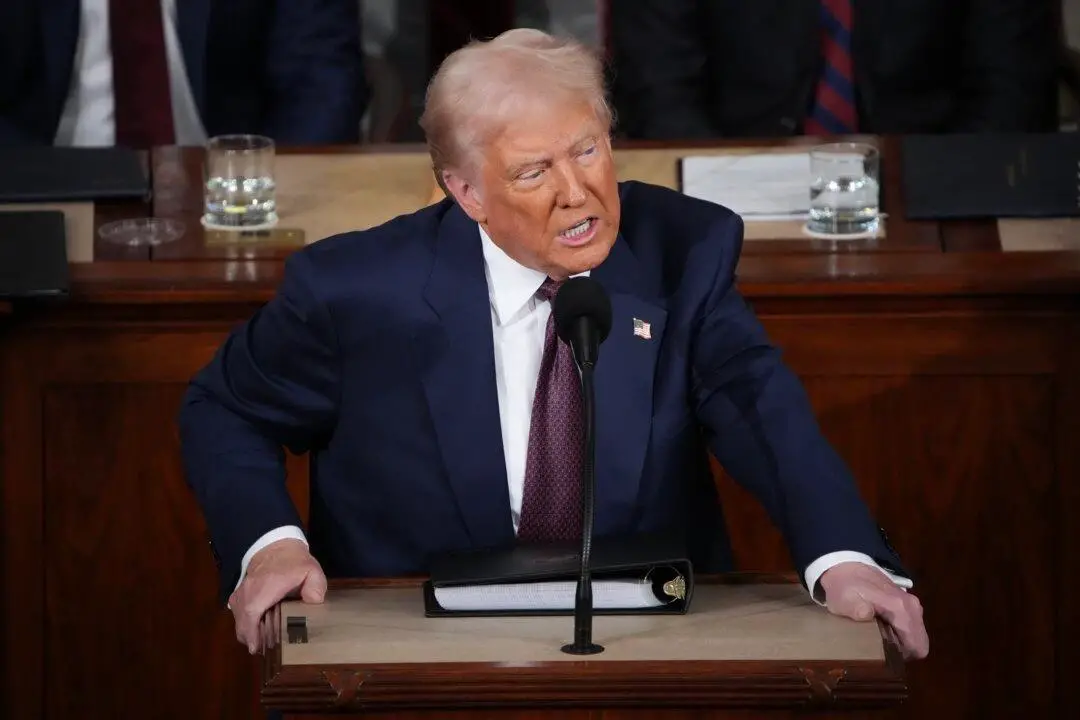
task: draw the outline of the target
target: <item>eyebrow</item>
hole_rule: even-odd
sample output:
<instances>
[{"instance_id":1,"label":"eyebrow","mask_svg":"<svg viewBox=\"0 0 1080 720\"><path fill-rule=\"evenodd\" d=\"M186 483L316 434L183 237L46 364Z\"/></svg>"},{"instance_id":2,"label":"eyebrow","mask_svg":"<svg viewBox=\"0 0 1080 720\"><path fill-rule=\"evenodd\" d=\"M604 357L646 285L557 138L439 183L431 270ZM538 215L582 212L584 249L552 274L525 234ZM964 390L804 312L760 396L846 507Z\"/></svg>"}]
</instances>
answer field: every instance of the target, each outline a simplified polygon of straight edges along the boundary
<instances>
[{"instance_id":1,"label":"eyebrow","mask_svg":"<svg viewBox=\"0 0 1080 720\"><path fill-rule=\"evenodd\" d=\"M597 142L599 136L595 133L590 133L581 137L570 146L573 148L579 148L584 145Z\"/></svg>"},{"instance_id":2,"label":"eyebrow","mask_svg":"<svg viewBox=\"0 0 1080 720\"><path fill-rule=\"evenodd\" d=\"M514 177L525 170L533 167L551 165L552 159L550 155L538 156L511 166L508 172L510 177ZM599 136L593 132L580 137L570 145L570 149L577 149L587 144L597 142Z\"/></svg>"},{"instance_id":3,"label":"eyebrow","mask_svg":"<svg viewBox=\"0 0 1080 720\"><path fill-rule=\"evenodd\" d=\"M511 166L508 172L509 177L515 177L527 169L538 166L551 165L551 156L538 157L518 163Z\"/></svg>"}]
</instances>

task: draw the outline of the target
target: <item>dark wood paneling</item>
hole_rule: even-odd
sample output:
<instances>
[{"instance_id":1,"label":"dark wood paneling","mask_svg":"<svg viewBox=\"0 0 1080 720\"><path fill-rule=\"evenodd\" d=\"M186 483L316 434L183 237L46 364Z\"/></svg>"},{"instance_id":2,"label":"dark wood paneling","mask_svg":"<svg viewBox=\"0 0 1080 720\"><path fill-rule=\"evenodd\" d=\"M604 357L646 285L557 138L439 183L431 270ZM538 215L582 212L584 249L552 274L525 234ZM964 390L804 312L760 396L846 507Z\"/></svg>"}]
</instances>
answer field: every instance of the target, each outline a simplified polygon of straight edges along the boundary
<instances>
[{"instance_id":1,"label":"dark wood paneling","mask_svg":"<svg viewBox=\"0 0 1080 720\"><path fill-rule=\"evenodd\" d=\"M1045 521L1057 532L1055 574L1052 589L1056 596L1057 653L1056 686L1060 717L1080 717L1080 693L1075 692L1075 679L1080 676L1080 571L1080 509L1080 396L1080 321L1073 319L1064 334L1067 344L1061 358L1061 368L1056 386L1053 441L1055 446L1053 457L1056 463L1057 491L1056 505Z\"/></svg>"},{"instance_id":2,"label":"dark wood paneling","mask_svg":"<svg viewBox=\"0 0 1080 720\"><path fill-rule=\"evenodd\" d=\"M694 709L666 710L650 708L646 709L596 710L561 709L552 711L507 710L423 711L372 712L361 715L344 715L339 717L372 720L552 720L556 718L560 720L825 720L836 718L847 720L889 720L898 716L895 710L872 711L818 712L777 710L766 712L759 710L708 710ZM308 715L286 714L286 720L320 720L327 715Z\"/></svg>"},{"instance_id":3,"label":"dark wood paneling","mask_svg":"<svg viewBox=\"0 0 1080 720\"><path fill-rule=\"evenodd\" d=\"M42 472L42 410L37 388L31 379L41 359L34 346L21 342L6 328L0 326L0 535L4 539L0 546L0 585L3 589L0 607L0 653L3 676L0 680L0 716L14 718L41 718L45 688L45 660L43 637L45 619L43 545L44 508L41 484Z\"/></svg>"},{"instance_id":4,"label":"dark wood paneling","mask_svg":"<svg viewBox=\"0 0 1080 720\"><path fill-rule=\"evenodd\" d=\"M477 710L372 712L354 717L362 717L366 720L551 720L552 716L551 712L525 710L515 711L475 709ZM600 720L600 712L593 710L560 709L557 716L561 720ZM326 715L316 714L312 715L290 714L285 715L286 720L324 720ZM348 715L339 717L353 717Z\"/></svg>"},{"instance_id":5,"label":"dark wood paneling","mask_svg":"<svg viewBox=\"0 0 1080 720\"><path fill-rule=\"evenodd\" d=\"M153 325L145 321L124 326L68 323L54 331L13 332L2 339L2 416L20 421L3 423L3 478L20 478L23 482L3 482L4 554L5 704L13 717L135 717L167 698L153 716L183 718L258 717L259 664L234 639L231 614L216 602L217 577L201 516L182 475L175 419L187 380L209 358L232 322L224 318L198 324ZM302 458L289 457L290 487L299 508L307 515L306 465Z\"/></svg>"},{"instance_id":6,"label":"dark wood paneling","mask_svg":"<svg viewBox=\"0 0 1080 720\"><path fill-rule=\"evenodd\" d=\"M865 497L916 580L915 592L925 604L931 641L931 657L908 668L912 692L905 717L1017 717L1034 711L1033 717L1050 717L1054 707L1056 532L1051 519L1057 506L1054 466L1054 378L1050 375L970 375L962 376L866 377L809 377L804 380L825 432L851 467ZM782 570L790 565L783 542L750 496L725 479L720 482L740 570Z\"/></svg>"},{"instance_id":7,"label":"dark wood paneling","mask_svg":"<svg viewBox=\"0 0 1080 720\"><path fill-rule=\"evenodd\" d=\"M176 459L175 417L184 385L172 383L49 384L44 391L45 494L48 511L45 533L46 655L49 659L48 687L64 689L47 693L45 718L92 717L135 718L149 713L159 718L242 717L251 714L251 659L235 640L231 615L219 605L211 591L217 579L196 505L181 476Z\"/></svg>"},{"instance_id":8,"label":"dark wood paneling","mask_svg":"<svg viewBox=\"0 0 1080 720\"><path fill-rule=\"evenodd\" d=\"M825 720L829 718L842 718L846 720L887 720L899 716L898 710L864 711L853 711L841 713L794 711L778 711L765 714L760 711L743 710L715 711L704 710L698 711L677 710L673 711L644 709L634 710L605 710L589 720L757 720L761 719L772 720Z\"/></svg>"},{"instance_id":9,"label":"dark wood paneling","mask_svg":"<svg viewBox=\"0 0 1080 720\"><path fill-rule=\"evenodd\" d=\"M983 220L957 221L945 224L942 228L942 240L944 249L949 252L998 252L1002 250L996 220L992 219Z\"/></svg>"},{"instance_id":10,"label":"dark wood paneling","mask_svg":"<svg viewBox=\"0 0 1080 720\"><path fill-rule=\"evenodd\" d=\"M1062 342L1063 325L1060 316L1032 314L991 314L971 311L959 312L942 309L922 313L881 311L873 313L823 312L780 315L765 311L762 317L771 338L784 352L785 361L803 378L816 376L841 377L874 375L892 378L894 384L911 375L1024 374L1049 374L1054 372Z\"/></svg>"}]
</instances>

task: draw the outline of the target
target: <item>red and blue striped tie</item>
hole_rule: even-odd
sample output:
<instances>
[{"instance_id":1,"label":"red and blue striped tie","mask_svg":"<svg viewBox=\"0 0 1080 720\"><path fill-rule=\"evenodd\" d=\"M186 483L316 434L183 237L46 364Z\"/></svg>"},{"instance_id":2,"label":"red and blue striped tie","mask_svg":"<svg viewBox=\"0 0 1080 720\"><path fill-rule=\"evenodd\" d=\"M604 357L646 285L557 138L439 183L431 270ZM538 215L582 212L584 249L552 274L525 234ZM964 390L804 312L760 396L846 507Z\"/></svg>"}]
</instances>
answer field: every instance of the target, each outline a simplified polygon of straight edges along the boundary
<instances>
[{"instance_id":1,"label":"red and blue striped tie","mask_svg":"<svg viewBox=\"0 0 1080 720\"><path fill-rule=\"evenodd\" d=\"M809 135L828 135L851 134L858 130L851 49L852 23L853 19L852 0L821 0L823 70L817 86L813 110L805 124L805 133Z\"/></svg>"}]
</instances>

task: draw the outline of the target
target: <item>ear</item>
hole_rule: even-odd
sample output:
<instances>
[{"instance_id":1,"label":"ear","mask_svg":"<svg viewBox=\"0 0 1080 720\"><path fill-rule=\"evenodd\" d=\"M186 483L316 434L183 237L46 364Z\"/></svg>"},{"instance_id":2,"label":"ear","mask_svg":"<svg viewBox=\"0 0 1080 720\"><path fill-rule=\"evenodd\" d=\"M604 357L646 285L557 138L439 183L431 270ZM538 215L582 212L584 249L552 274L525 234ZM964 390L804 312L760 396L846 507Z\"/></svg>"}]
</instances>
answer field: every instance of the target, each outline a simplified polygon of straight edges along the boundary
<instances>
[{"instance_id":1,"label":"ear","mask_svg":"<svg viewBox=\"0 0 1080 720\"><path fill-rule=\"evenodd\" d=\"M441 176L442 183L445 189L470 218L476 222L482 224L486 223L487 214L484 208L483 199L478 187L458 172L453 170L443 170Z\"/></svg>"}]
</instances>

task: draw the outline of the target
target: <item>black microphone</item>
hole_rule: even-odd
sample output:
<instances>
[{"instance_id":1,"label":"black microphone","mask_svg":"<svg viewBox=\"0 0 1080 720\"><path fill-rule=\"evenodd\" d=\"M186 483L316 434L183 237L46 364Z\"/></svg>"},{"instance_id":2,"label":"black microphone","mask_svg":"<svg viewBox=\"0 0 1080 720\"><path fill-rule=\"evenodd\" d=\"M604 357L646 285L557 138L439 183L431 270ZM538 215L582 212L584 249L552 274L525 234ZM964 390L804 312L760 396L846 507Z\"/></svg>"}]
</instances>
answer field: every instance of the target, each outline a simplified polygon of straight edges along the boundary
<instances>
[{"instance_id":1,"label":"black microphone","mask_svg":"<svg viewBox=\"0 0 1080 720\"><path fill-rule=\"evenodd\" d=\"M590 564L590 556L593 532L595 481L595 396L593 382L593 371L598 358L600 344L608 337L612 324L612 310L610 300L606 292L598 282L588 277L575 277L566 281L556 294L552 306L555 328L560 339L571 347L580 377L582 392L582 411L584 430L584 449L581 484L582 528L580 570L576 591L574 615L574 642L563 646L562 651L569 654L584 655L600 653L605 648L592 642L592 628L593 606Z\"/></svg>"}]
</instances>

